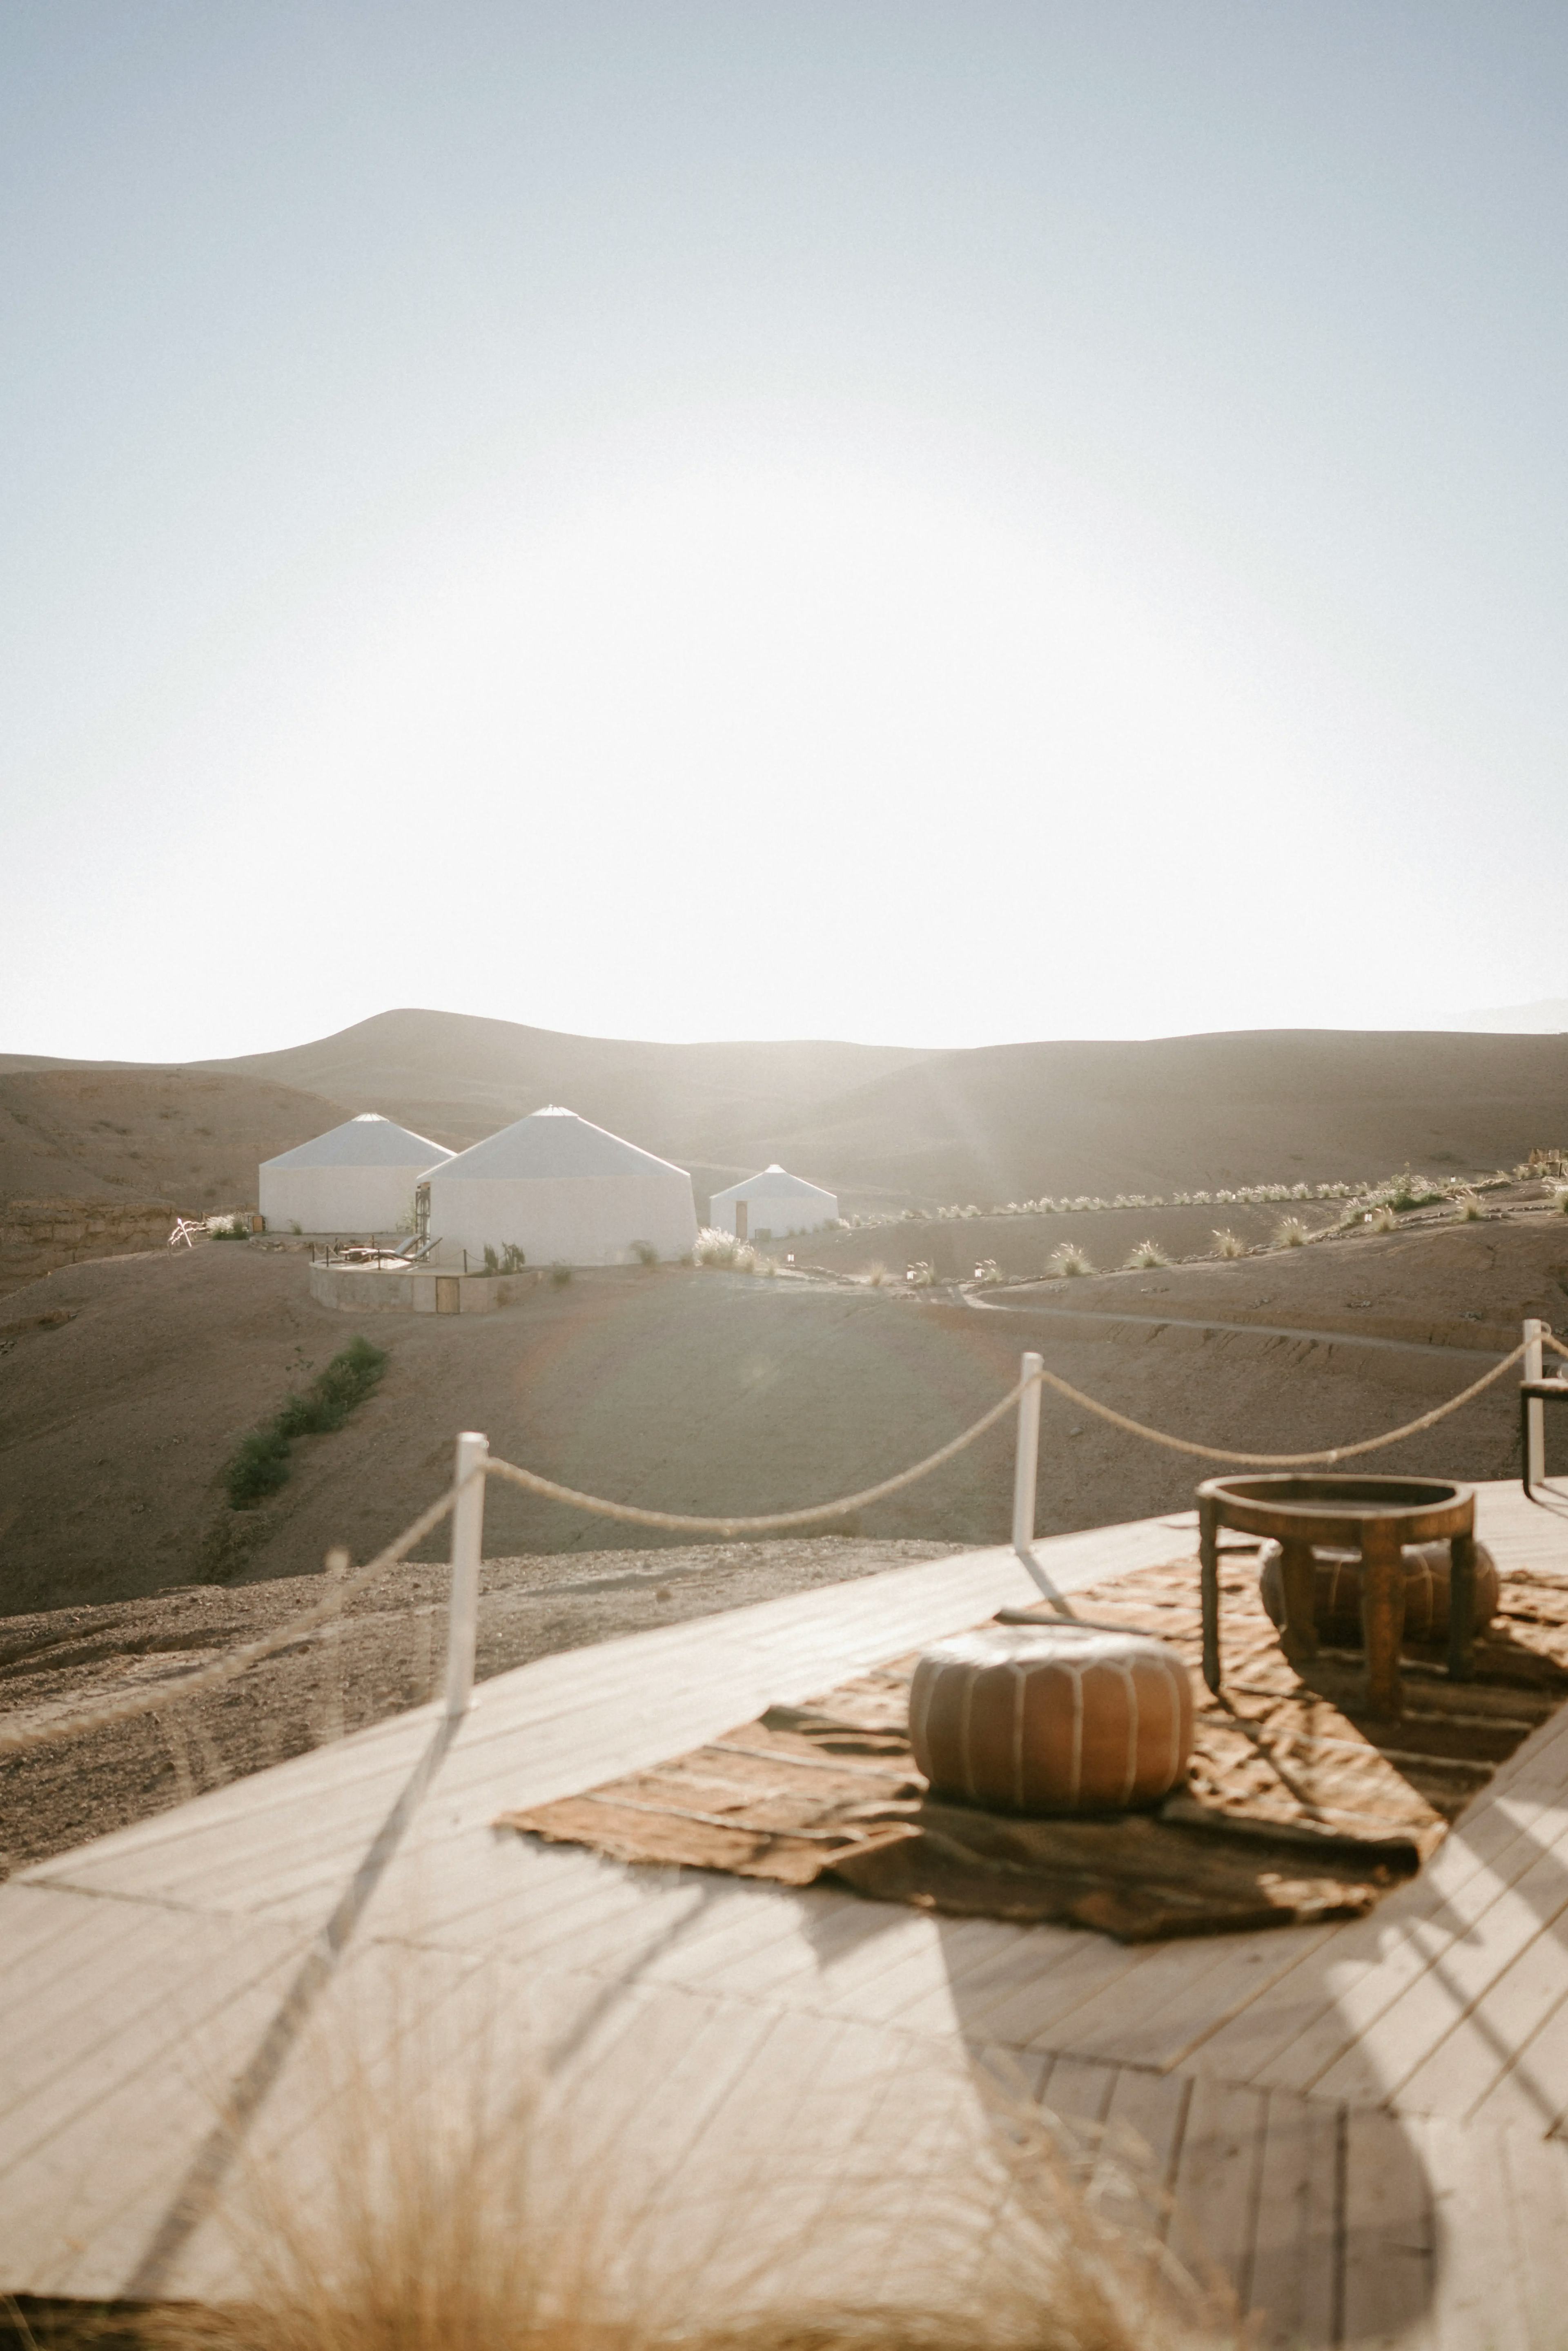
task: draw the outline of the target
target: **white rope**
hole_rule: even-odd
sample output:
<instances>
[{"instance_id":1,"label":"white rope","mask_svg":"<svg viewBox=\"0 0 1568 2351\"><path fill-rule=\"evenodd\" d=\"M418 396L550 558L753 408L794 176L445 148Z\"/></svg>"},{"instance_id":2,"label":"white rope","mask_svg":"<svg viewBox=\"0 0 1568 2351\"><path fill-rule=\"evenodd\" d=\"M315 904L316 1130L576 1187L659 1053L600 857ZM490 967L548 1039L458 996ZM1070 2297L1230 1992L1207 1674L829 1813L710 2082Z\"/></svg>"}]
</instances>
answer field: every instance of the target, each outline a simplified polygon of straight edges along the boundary
<instances>
[{"instance_id":1,"label":"white rope","mask_svg":"<svg viewBox=\"0 0 1568 2351\"><path fill-rule=\"evenodd\" d=\"M791 1511L746 1517L713 1518L657 1511L585 1494L497 1458L487 1459L486 1472L514 1483L529 1491L595 1515L674 1531L716 1533L727 1538L811 1524L846 1514L882 1499L929 1474L978 1438L1017 1403L1032 1381L1021 1378L987 1414L933 1454L878 1484L829 1502Z\"/></svg>"},{"instance_id":2,"label":"white rope","mask_svg":"<svg viewBox=\"0 0 1568 2351\"><path fill-rule=\"evenodd\" d=\"M452 1507L458 1489L453 1486L430 1506L398 1538L362 1567L340 1582L333 1578L330 1593L298 1616L167 1686L144 1691L77 1714L30 1726L0 1727L0 1753L15 1753L55 1740L152 1712L227 1682L340 1614L344 1604L386 1568L401 1562L411 1548L433 1530Z\"/></svg>"},{"instance_id":3,"label":"white rope","mask_svg":"<svg viewBox=\"0 0 1568 2351\"><path fill-rule=\"evenodd\" d=\"M1329 1466L1394 1444L1437 1424L1500 1380L1525 1353L1522 1343L1484 1375L1440 1405L1399 1427L1346 1446L1295 1454L1263 1454L1218 1447L1162 1432L1123 1414L1044 1368L1019 1382L977 1421L934 1452L901 1472L861 1491L797 1510L742 1517L715 1518L653 1510L583 1493L499 1458L487 1458L482 1472L591 1515L674 1531L712 1534L727 1539L802 1527L848 1514L911 1485L952 1459L997 1423L1036 1380L1123 1431L1176 1452L1218 1462L1274 1468ZM396 1563L449 1512L460 1489L451 1487L380 1553L298 1617L172 1684L38 1725L0 1729L0 1756L152 1712L226 1683L340 1614L343 1604L386 1568ZM1568 1357L1568 1346L1545 1332L1542 1343Z\"/></svg>"}]
</instances>

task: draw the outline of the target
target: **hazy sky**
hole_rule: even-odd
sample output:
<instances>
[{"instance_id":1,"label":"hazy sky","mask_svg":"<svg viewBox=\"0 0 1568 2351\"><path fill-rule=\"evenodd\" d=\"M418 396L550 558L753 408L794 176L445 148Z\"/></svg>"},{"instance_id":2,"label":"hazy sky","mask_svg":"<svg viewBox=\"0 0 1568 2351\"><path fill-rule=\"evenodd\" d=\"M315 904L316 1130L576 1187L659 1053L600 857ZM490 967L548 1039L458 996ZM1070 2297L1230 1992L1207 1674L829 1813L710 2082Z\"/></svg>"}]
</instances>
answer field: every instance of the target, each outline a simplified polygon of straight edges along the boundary
<instances>
[{"instance_id":1,"label":"hazy sky","mask_svg":"<svg viewBox=\"0 0 1568 2351\"><path fill-rule=\"evenodd\" d=\"M1283 1024L1402 1025L1568 988L1568 9L1435 0L731 0L727 3L8 0L0 15L0 513L4 528L1 1050L159 1059L280 1046L410 1002L602 1033L672 1038L826 1035L934 1044Z\"/></svg>"}]
</instances>

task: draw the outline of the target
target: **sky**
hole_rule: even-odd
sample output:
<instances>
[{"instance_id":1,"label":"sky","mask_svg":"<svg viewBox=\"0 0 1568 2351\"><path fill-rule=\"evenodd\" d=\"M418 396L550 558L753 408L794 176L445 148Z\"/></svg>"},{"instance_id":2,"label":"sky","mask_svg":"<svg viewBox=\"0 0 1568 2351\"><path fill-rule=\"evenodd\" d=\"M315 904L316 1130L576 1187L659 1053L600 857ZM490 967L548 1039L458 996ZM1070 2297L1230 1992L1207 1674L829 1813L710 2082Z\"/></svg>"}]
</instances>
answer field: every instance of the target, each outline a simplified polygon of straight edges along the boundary
<instances>
[{"instance_id":1,"label":"sky","mask_svg":"<svg viewBox=\"0 0 1568 2351\"><path fill-rule=\"evenodd\" d=\"M935 1046L1280 1026L1425 1027L1568 993L1568 14L1559 5L1174 0L5 0L0 30L0 1051L163 1061L281 1047L411 1003L601 1035L672 1039L831 1037Z\"/></svg>"}]
</instances>

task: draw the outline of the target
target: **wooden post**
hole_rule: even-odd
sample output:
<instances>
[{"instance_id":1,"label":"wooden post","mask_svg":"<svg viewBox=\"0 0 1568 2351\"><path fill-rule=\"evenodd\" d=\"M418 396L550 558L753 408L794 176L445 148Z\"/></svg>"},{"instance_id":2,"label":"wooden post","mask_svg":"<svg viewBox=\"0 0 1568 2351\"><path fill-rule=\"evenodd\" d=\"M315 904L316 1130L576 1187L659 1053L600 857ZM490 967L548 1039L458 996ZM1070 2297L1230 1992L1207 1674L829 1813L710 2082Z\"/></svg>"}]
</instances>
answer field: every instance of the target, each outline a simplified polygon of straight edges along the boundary
<instances>
[{"instance_id":1,"label":"wooden post","mask_svg":"<svg viewBox=\"0 0 1568 2351\"><path fill-rule=\"evenodd\" d=\"M1526 1454L1524 1481L1527 1487L1536 1487L1544 1482L1544 1404L1541 1398L1529 1398L1526 1405ZM1528 1317L1521 1325L1525 1347L1521 1377L1528 1382L1540 1381L1543 1375L1542 1322Z\"/></svg>"},{"instance_id":2,"label":"wooden post","mask_svg":"<svg viewBox=\"0 0 1568 2351\"><path fill-rule=\"evenodd\" d=\"M1040 1377L1044 1359L1037 1353L1026 1353L1021 1356L1020 1377L1028 1383L1019 1397L1016 1446L1012 1523L1012 1545L1022 1562L1033 1573L1032 1550L1035 1532L1041 1390Z\"/></svg>"},{"instance_id":3,"label":"wooden post","mask_svg":"<svg viewBox=\"0 0 1568 2351\"><path fill-rule=\"evenodd\" d=\"M1198 1499L1199 1547L1202 1625L1203 1673L1206 1685L1214 1695L1219 1694L1221 1677L1219 1635L1218 1546L1218 1503L1215 1497L1200 1493Z\"/></svg>"},{"instance_id":4,"label":"wooden post","mask_svg":"<svg viewBox=\"0 0 1568 2351\"><path fill-rule=\"evenodd\" d=\"M1362 1612L1367 1669L1367 1709L1375 1717L1396 1719L1403 1712L1400 1659L1405 1614L1405 1577L1402 1544L1397 1525L1369 1517L1362 1525Z\"/></svg>"},{"instance_id":5,"label":"wooden post","mask_svg":"<svg viewBox=\"0 0 1568 2351\"><path fill-rule=\"evenodd\" d=\"M468 1708L474 1678L479 1573L482 1556L487 1437L480 1433L465 1432L456 1438L455 1481L459 1489L453 1508L451 1579L445 1706L448 1718L461 1717Z\"/></svg>"},{"instance_id":6,"label":"wooden post","mask_svg":"<svg viewBox=\"0 0 1568 2351\"><path fill-rule=\"evenodd\" d=\"M1319 1646L1315 1620L1315 1593L1316 1562L1312 1546L1309 1541L1289 1538L1282 1540L1281 1577L1284 1604L1284 1622L1281 1631L1281 1648L1291 1664L1301 1664L1316 1656Z\"/></svg>"},{"instance_id":7,"label":"wooden post","mask_svg":"<svg viewBox=\"0 0 1568 2351\"><path fill-rule=\"evenodd\" d=\"M1467 1530L1450 1539L1449 1615L1448 1668L1450 1679L1466 1680L1473 1677L1474 1590L1475 1549L1473 1531Z\"/></svg>"}]
</instances>

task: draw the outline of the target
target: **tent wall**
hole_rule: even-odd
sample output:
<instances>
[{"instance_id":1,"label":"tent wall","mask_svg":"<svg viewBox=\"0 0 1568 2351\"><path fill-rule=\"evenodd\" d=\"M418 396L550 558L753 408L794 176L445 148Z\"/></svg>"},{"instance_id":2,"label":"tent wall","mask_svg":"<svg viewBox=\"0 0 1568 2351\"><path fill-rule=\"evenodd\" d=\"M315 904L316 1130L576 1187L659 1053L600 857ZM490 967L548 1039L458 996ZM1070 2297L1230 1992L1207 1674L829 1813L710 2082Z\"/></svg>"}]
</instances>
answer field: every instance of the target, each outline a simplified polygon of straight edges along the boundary
<instances>
[{"instance_id":1,"label":"tent wall","mask_svg":"<svg viewBox=\"0 0 1568 2351\"><path fill-rule=\"evenodd\" d=\"M287 1231L297 1222L304 1232L314 1234L389 1234L412 1228L415 1186L427 1171L423 1165L392 1166L320 1165L287 1167L263 1164L258 1176L260 1210L270 1229Z\"/></svg>"},{"instance_id":2,"label":"tent wall","mask_svg":"<svg viewBox=\"0 0 1568 2351\"><path fill-rule=\"evenodd\" d=\"M710 1203L709 1222L715 1229L732 1234L737 1230L737 1207L739 1200L747 1203L747 1236L752 1238L765 1230L780 1238L791 1232L812 1232L838 1218L837 1196L828 1192L773 1194L759 1190L753 1194L746 1187L732 1187L726 1195L716 1195Z\"/></svg>"},{"instance_id":3,"label":"tent wall","mask_svg":"<svg viewBox=\"0 0 1568 2351\"><path fill-rule=\"evenodd\" d=\"M651 1242L662 1259L677 1259L692 1250L697 1232L690 1178L671 1168L610 1176L493 1177L453 1176L439 1166L429 1174L429 1232L438 1242L434 1261L449 1266L459 1263L463 1250L476 1263L487 1243L499 1253L508 1242L523 1249L529 1266L560 1262L581 1267L625 1263L634 1240Z\"/></svg>"}]
</instances>

